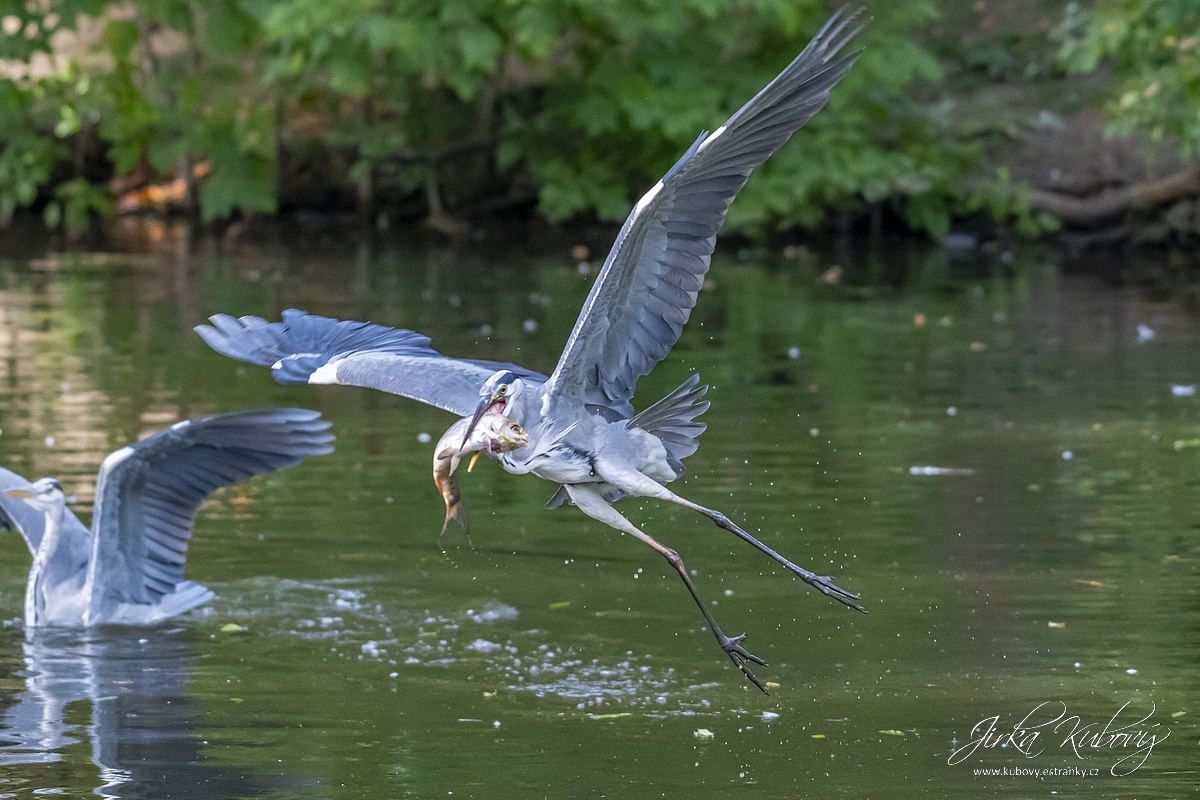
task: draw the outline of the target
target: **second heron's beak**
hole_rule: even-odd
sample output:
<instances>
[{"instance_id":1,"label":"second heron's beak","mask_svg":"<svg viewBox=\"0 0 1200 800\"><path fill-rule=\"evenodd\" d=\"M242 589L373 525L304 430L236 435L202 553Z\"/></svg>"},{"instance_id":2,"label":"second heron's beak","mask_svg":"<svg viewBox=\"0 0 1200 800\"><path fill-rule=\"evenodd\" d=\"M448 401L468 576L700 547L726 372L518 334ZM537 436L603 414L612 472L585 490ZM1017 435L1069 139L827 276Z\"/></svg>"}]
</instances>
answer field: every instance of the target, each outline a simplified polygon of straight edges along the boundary
<instances>
[{"instance_id":1,"label":"second heron's beak","mask_svg":"<svg viewBox=\"0 0 1200 800\"><path fill-rule=\"evenodd\" d=\"M470 422L465 431L461 447L465 448L468 441L477 424L495 401L497 397L494 393L482 396Z\"/></svg>"},{"instance_id":2,"label":"second heron's beak","mask_svg":"<svg viewBox=\"0 0 1200 800\"><path fill-rule=\"evenodd\" d=\"M33 492L25 489L11 489L5 491L6 496L25 499L26 498L31 498L35 496Z\"/></svg>"}]
</instances>

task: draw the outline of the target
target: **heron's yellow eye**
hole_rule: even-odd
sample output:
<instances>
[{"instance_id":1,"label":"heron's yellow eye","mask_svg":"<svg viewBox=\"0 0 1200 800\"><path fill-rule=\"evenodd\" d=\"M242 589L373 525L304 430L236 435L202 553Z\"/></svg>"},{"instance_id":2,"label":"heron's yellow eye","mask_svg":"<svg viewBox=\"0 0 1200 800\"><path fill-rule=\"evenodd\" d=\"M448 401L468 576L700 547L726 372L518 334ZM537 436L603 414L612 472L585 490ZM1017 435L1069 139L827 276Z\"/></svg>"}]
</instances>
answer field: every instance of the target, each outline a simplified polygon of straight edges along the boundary
<instances>
[{"instance_id":1,"label":"heron's yellow eye","mask_svg":"<svg viewBox=\"0 0 1200 800\"><path fill-rule=\"evenodd\" d=\"M507 392L507 385L502 385L497 389L497 394L504 396Z\"/></svg>"}]
</instances>

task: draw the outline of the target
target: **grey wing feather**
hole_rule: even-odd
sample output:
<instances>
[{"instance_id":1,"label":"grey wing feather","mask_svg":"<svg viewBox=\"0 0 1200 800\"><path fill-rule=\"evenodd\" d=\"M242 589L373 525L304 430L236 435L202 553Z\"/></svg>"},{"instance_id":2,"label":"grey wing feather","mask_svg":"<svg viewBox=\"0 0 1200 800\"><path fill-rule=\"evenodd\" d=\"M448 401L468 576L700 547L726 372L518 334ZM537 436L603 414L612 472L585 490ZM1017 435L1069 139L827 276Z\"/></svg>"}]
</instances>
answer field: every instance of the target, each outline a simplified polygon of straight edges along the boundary
<instances>
[{"instance_id":1,"label":"grey wing feather","mask_svg":"<svg viewBox=\"0 0 1200 800\"><path fill-rule=\"evenodd\" d=\"M633 413L630 402L636 382L663 358L678 339L696 301L728 206L751 173L827 103L829 92L854 62L857 53L834 59L838 52L860 29L852 24L858 13L836 12L798 57L786 69L711 135L702 134L656 186L639 201L626 221L594 285L547 388L549 392L617 410L627 417Z\"/></svg>"},{"instance_id":2,"label":"grey wing feather","mask_svg":"<svg viewBox=\"0 0 1200 800\"><path fill-rule=\"evenodd\" d=\"M305 456L331 453L333 436L327 432L330 423L313 410L279 408L218 414L180 423L109 455L99 473L93 522L94 543L91 570L93 612L107 602L154 603L183 580L187 551L196 515L202 501L215 490L263 473L299 464Z\"/></svg>"},{"instance_id":3,"label":"grey wing feather","mask_svg":"<svg viewBox=\"0 0 1200 800\"><path fill-rule=\"evenodd\" d=\"M511 363L450 358L429 347L430 338L410 330L396 329L368 322L343 321L290 309L284 312L282 322L270 322L259 317L216 315L210 318L211 325L196 326L196 331L211 348L232 358L272 367L275 379L281 383L333 383L371 388L414 399L462 416L471 414L478 402L478 389L493 372L507 368L530 383L541 384L546 376Z\"/></svg>"},{"instance_id":4,"label":"grey wing feather","mask_svg":"<svg viewBox=\"0 0 1200 800\"><path fill-rule=\"evenodd\" d=\"M32 554L36 554L44 535L45 521L44 513L34 508L19 498L10 497L3 493L11 489L30 489L32 484L23 477L4 468L0 468L0 528L15 531L23 537ZM63 521L63 539L72 549L72 559L79 567L85 565L90 553L90 532L70 510L65 509Z\"/></svg>"}]
</instances>

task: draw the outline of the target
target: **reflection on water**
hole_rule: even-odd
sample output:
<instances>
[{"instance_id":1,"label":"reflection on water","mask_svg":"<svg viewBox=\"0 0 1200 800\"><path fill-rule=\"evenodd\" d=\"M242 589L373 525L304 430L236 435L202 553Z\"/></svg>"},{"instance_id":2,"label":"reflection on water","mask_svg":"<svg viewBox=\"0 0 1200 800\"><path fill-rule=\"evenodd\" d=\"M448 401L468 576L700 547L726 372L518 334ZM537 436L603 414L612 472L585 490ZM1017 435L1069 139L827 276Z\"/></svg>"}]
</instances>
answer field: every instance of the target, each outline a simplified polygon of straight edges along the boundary
<instances>
[{"instance_id":1,"label":"reflection on water","mask_svg":"<svg viewBox=\"0 0 1200 800\"><path fill-rule=\"evenodd\" d=\"M5 635L5 645L21 649L24 688L10 693L0 718L0 766L7 776L5 788L43 794L77 791L86 785L55 786L39 785L34 773L22 773L17 766L61 762L80 747L85 748L95 769L92 793L101 797L187 796L216 798L262 794L250 778L202 762L202 732L186 688L192 654L180 630L157 629L136 631L113 630L81 632L38 630L23 636ZM75 779L88 779L73 769ZM189 787L182 795L178 787Z\"/></svg>"},{"instance_id":2,"label":"reflection on water","mask_svg":"<svg viewBox=\"0 0 1200 800\"><path fill-rule=\"evenodd\" d=\"M0 244L0 464L26 476L58 475L86 519L99 459L121 443L195 414L274 404L318 408L335 422L336 454L217 494L202 507L189 557L189 576L218 592L213 605L161 630L32 637L10 626L0 638L0 794L48 788L125 797L619 796L753 797L1098 796L1180 797L1195 790L1197 691L1200 423L1200 327L1184 302L1067 273L1039 254L984 253L971 263L951 263L942 252L719 257L685 334L666 362L639 384L638 407L676 387L694 368L712 385L706 430L680 493L726 511L767 544L862 594L870 615L850 614L695 515L648 501L624 501L622 511L682 554L723 622L769 662L770 697L756 695L719 656L677 579L657 555L568 509L543 510L553 486L483 463L461 483L475 526L438 537L444 507L428 475L432 446L449 415L388 395L340 387L276 387L267 373L214 355L190 331L211 312L276 316L287 307L420 329L444 352L552 369L596 271L569 259L567 245L533 257L477 243L448 247L328 239L290 229L257 239L191 239L182 229L144 223L143 235L121 245L132 254L56 253L11 235ZM1113 778L1111 752L1067 753L1047 732L1045 753L1029 758L1014 747L981 748L960 764L948 763L979 721L995 716L1007 730L1043 701L1101 725L1128 701L1170 734L1135 774ZM17 537L0 537L0 616L19 617L30 558ZM975 769L1096 767L1085 777L977 775Z\"/></svg>"}]
</instances>

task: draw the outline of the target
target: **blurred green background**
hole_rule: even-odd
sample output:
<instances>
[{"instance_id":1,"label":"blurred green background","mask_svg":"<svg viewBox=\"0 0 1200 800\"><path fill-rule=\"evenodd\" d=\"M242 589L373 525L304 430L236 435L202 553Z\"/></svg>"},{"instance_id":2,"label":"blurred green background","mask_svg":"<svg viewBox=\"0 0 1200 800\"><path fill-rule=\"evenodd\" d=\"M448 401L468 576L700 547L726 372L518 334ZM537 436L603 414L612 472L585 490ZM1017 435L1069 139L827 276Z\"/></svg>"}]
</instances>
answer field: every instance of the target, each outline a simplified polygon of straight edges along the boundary
<instances>
[{"instance_id":1,"label":"blurred green background","mask_svg":"<svg viewBox=\"0 0 1200 800\"><path fill-rule=\"evenodd\" d=\"M836 5L822 0L681 0L677 2L562 0L127 0L0 0L0 225L22 210L73 233L121 210L178 211L209 220L283 212L355 213L382 226L393 220L424 219L443 232L460 232L482 217L512 214L549 220L617 221L702 130L716 127L795 56ZM1100 0L1068 4L1035 0L879 0L865 4L870 23L856 41L864 53L822 112L761 170L732 207L727 229L754 236L801 227L889 229L942 238L956 225L987 225L1037 236L1068 222L1096 223L1086 208L1079 219L1046 191L1064 190L1069 198L1184 170L1184 187L1166 200L1195 193L1186 165L1200 142L1200 6L1188 0ZM1136 163L1080 182L1054 155L1112 161L1103 133L1135 140L1120 156ZM1198 231L1190 205L1171 229L1186 238Z\"/></svg>"}]
</instances>

